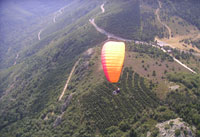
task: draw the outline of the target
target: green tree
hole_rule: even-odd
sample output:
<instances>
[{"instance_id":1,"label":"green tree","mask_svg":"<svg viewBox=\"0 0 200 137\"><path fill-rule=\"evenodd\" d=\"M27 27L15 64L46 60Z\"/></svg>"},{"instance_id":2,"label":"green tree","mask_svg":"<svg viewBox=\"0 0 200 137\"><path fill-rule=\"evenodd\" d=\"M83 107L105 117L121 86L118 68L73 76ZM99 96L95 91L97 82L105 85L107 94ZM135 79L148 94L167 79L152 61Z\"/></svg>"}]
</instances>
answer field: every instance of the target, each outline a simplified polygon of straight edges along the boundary
<instances>
[{"instance_id":1,"label":"green tree","mask_svg":"<svg viewBox=\"0 0 200 137\"><path fill-rule=\"evenodd\" d=\"M152 76L154 76L155 78L156 74L155 69L152 74Z\"/></svg>"},{"instance_id":2,"label":"green tree","mask_svg":"<svg viewBox=\"0 0 200 137\"><path fill-rule=\"evenodd\" d=\"M137 134L132 128L129 133L129 137L137 137Z\"/></svg>"},{"instance_id":3,"label":"green tree","mask_svg":"<svg viewBox=\"0 0 200 137\"><path fill-rule=\"evenodd\" d=\"M180 133L180 129L176 129L175 132L175 136L179 136L181 132Z\"/></svg>"},{"instance_id":4,"label":"green tree","mask_svg":"<svg viewBox=\"0 0 200 137\"><path fill-rule=\"evenodd\" d=\"M119 128L120 130L124 132L125 132L130 129L130 126L128 125L129 124L123 121L121 123L120 121Z\"/></svg>"}]
</instances>

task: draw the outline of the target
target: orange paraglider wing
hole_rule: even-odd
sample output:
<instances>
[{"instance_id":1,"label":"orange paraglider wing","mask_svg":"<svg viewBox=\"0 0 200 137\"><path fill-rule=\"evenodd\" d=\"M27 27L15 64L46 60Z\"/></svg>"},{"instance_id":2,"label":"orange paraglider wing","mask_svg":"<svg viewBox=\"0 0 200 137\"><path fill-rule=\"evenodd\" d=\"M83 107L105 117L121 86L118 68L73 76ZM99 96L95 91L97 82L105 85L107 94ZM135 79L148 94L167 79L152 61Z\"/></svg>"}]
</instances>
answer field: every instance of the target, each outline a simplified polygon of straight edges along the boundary
<instances>
[{"instance_id":1,"label":"orange paraglider wing","mask_svg":"<svg viewBox=\"0 0 200 137\"><path fill-rule=\"evenodd\" d=\"M117 83L120 77L120 75L124 61L125 53L125 43L123 42L118 42L110 41L105 43L102 49L101 56L102 64L104 72L105 75L108 81L112 83Z\"/></svg>"}]
</instances>

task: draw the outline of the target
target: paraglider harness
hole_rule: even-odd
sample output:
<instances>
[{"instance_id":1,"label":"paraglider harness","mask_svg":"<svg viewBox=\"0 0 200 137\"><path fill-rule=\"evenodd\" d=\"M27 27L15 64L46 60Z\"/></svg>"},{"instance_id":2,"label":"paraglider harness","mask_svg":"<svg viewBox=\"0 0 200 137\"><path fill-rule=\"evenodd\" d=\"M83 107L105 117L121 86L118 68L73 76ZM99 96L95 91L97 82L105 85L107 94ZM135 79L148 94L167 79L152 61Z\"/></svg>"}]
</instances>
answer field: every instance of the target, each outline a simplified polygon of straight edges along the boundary
<instances>
[{"instance_id":1,"label":"paraglider harness","mask_svg":"<svg viewBox=\"0 0 200 137\"><path fill-rule=\"evenodd\" d=\"M113 95L117 95L120 91L120 88L116 89L118 90L113 91Z\"/></svg>"}]
</instances>

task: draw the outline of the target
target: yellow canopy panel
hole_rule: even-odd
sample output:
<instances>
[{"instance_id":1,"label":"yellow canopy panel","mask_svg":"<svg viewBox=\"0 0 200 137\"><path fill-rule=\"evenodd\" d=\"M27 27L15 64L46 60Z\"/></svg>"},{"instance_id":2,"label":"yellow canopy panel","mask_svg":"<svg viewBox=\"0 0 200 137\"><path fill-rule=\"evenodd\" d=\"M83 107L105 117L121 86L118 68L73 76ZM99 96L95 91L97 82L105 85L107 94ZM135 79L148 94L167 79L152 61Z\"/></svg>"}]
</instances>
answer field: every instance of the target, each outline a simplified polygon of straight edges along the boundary
<instances>
[{"instance_id":1,"label":"yellow canopy panel","mask_svg":"<svg viewBox=\"0 0 200 137\"><path fill-rule=\"evenodd\" d=\"M125 55L125 43L123 42L107 41L103 46L101 54L102 65L103 67L104 73L108 81L112 83L117 83L120 77L120 74L123 66Z\"/></svg>"}]
</instances>

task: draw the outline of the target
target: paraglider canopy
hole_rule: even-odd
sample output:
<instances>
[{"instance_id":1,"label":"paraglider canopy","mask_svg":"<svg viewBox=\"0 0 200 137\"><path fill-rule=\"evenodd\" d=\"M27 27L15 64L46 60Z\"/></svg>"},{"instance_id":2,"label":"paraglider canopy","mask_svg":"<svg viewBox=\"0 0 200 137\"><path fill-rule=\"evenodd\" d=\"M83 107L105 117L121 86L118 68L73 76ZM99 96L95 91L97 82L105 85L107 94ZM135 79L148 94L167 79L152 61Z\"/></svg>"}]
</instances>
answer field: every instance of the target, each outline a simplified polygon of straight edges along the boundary
<instances>
[{"instance_id":1,"label":"paraglider canopy","mask_svg":"<svg viewBox=\"0 0 200 137\"><path fill-rule=\"evenodd\" d=\"M105 75L108 81L112 83L117 83L119 80L122 68L124 62L125 52L125 44L124 42L108 41L103 46L101 54L101 59L104 72Z\"/></svg>"}]
</instances>

